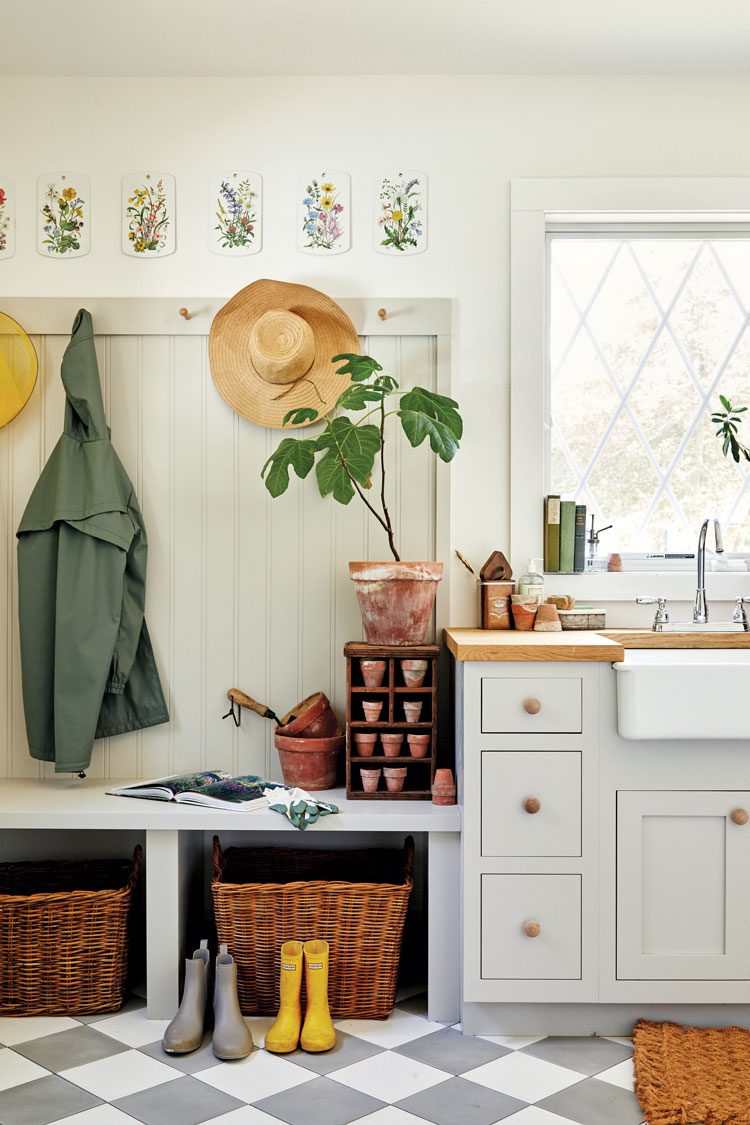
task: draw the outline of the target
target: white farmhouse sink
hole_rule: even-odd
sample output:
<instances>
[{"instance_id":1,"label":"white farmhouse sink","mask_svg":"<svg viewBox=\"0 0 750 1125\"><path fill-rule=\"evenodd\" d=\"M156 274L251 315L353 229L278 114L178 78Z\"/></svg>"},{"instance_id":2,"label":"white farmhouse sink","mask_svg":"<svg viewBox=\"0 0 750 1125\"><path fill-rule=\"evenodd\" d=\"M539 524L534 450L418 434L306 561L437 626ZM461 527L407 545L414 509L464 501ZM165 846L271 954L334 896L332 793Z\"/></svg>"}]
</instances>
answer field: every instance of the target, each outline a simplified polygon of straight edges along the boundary
<instances>
[{"instance_id":1,"label":"white farmhouse sink","mask_svg":"<svg viewBox=\"0 0 750 1125\"><path fill-rule=\"evenodd\" d=\"M625 651L625 661L613 664L617 678L618 728L620 735L629 739L750 739L750 649L686 649L662 650L630 649Z\"/></svg>"}]
</instances>

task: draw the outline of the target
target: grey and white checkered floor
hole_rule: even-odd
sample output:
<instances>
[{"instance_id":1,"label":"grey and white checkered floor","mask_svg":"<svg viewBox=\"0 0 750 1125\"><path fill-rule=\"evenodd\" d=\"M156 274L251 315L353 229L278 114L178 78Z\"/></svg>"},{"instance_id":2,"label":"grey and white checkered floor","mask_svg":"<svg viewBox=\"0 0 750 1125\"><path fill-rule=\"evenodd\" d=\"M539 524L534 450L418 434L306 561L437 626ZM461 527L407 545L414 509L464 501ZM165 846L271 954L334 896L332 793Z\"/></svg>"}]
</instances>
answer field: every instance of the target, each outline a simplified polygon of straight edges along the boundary
<instances>
[{"instance_id":1,"label":"grey and white checkered floor","mask_svg":"<svg viewBox=\"0 0 750 1125\"><path fill-rule=\"evenodd\" d=\"M632 1047L629 1040L599 1038L463 1037L458 1030L426 1020L422 998L402 1002L387 1021L338 1020L338 1044L332 1052L313 1056L300 1051L282 1057L257 1049L243 1061L222 1064L212 1055L209 1037L198 1052L180 1058L164 1054L159 1043L167 1021L149 1021L141 1000L130 1000L119 1013L101 1018L0 1018L0 1125L127 1125L135 1121L150 1125L388 1125L566 1125L640 1125L642 1118L632 1087ZM260 1048L271 1018L249 1018L256 1046Z\"/></svg>"}]
</instances>

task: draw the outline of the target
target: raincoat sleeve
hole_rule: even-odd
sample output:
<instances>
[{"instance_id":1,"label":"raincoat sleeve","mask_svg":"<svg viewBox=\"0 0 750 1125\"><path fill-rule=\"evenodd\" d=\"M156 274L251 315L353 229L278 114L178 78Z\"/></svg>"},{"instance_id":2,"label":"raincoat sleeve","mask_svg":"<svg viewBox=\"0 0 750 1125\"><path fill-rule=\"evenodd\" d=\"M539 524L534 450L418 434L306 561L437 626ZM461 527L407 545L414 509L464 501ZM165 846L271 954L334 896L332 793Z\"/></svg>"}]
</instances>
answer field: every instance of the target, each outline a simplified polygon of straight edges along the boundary
<instances>
[{"instance_id":1,"label":"raincoat sleeve","mask_svg":"<svg viewBox=\"0 0 750 1125\"><path fill-rule=\"evenodd\" d=\"M134 525L133 537L127 555L124 574L121 610L118 632L106 689L109 694L123 695L135 660L144 621L147 560L147 539L140 512L132 494L127 508Z\"/></svg>"}]
</instances>

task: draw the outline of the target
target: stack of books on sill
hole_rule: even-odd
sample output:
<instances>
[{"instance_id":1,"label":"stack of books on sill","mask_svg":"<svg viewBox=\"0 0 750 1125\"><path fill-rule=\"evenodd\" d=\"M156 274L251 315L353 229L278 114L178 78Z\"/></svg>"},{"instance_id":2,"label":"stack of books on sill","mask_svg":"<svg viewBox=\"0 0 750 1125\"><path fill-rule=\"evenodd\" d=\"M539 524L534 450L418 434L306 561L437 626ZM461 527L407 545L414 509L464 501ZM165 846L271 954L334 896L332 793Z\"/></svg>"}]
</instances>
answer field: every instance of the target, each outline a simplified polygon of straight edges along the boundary
<instances>
[{"instance_id":1,"label":"stack of books on sill","mask_svg":"<svg viewBox=\"0 0 750 1125\"><path fill-rule=\"evenodd\" d=\"M544 504L544 570L548 573L583 573L585 569L586 535L586 506L569 500L562 500L559 495L547 495Z\"/></svg>"}]
</instances>

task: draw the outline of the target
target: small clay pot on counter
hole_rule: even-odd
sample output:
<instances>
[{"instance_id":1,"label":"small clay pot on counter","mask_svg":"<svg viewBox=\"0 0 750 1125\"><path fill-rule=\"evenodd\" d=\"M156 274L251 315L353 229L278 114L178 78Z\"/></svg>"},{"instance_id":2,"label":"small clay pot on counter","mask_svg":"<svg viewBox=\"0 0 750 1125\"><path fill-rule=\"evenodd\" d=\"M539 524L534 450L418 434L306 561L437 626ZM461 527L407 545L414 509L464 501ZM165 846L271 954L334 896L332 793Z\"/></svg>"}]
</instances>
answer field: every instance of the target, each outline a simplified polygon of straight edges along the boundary
<instances>
[{"instance_id":1,"label":"small clay pot on counter","mask_svg":"<svg viewBox=\"0 0 750 1125\"><path fill-rule=\"evenodd\" d=\"M432 736L428 733L421 734L413 734L407 734L407 741L411 756L417 758L425 758L429 753Z\"/></svg>"},{"instance_id":2,"label":"small clay pot on counter","mask_svg":"<svg viewBox=\"0 0 750 1125\"><path fill-rule=\"evenodd\" d=\"M383 772L385 779L388 792L402 792L406 776L407 771L406 767L384 767Z\"/></svg>"},{"instance_id":3,"label":"small clay pot on counter","mask_svg":"<svg viewBox=\"0 0 750 1125\"><path fill-rule=\"evenodd\" d=\"M356 754L361 757L371 757L374 753L376 744L378 737L377 733L356 731L352 733Z\"/></svg>"},{"instance_id":4,"label":"small clay pot on counter","mask_svg":"<svg viewBox=\"0 0 750 1125\"><path fill-rule=\"evenodd\" d=\"M403 743L403 733L384 733L380 735L383 748L383 752L386 757L396 757L400 756Z\"/></svg>"},{"instance_id":5,"label":"small clay pot on counter","mask_svg":"<svg viewBox=\"0 0 750 1125\"><path fill-rule=\"evenodd\" d=\"M360 663L364 684L368 688L378 688L382 686L386 670L386 660L367 659L361 658Z\"/></svg>"},{"instance_id":6,"label":"small clay pot on counter","mask_svg":"<svg viewBox=\"0 0 750 1125\"><path fill-rule=\"evenodd\" d=\"M367 769L361 768L360 773L364 792L373 792L377 791L381 775L381 769Z\"/></svg>"},{"instance_id":7,"label":"small clay pot on counter","mask_svg":"<svg viewBox=\"0 0 750 1125\"><path fill-rule=\"evenodd\" d=\"M530 631L533 629L537 613L538 601L536 595L512 595L512 611L515 628L520 631Z\"/></svg>"},{"instance_id":8,"label":"small clay pot on counter","mask_svg":"<svg viewBox=\"0 0 750 1125\"><path fill-rule=\"evenodd\" d=\"M382 710L383 704L382 700L377 701L363 700L362 703L363 712L366 720L370 722L377 722L380 716Z\"/></svg>"},{"instance_id":9,"label":"small clay pot on counter","mask_svg":"<svg viewBox=\"0 0 750 1125\"><path fill-rule=\"evenodd\" d=\"M428 664L427 660L421 659L402 659L400 663L405 686L414 688L421 687L424 683Z\"/></svg>"},{"instance_id":10,"label":"small clay pot on counter","mask_svg":"<svg viewBox=\"0 0 750 1125\"><path fill-rule=\"evenodd\" d=\"M422 701L403 701L403 709L406 721L410 723L415 723L419 722L422 708Z\"/></svg>"}]
</instances>

